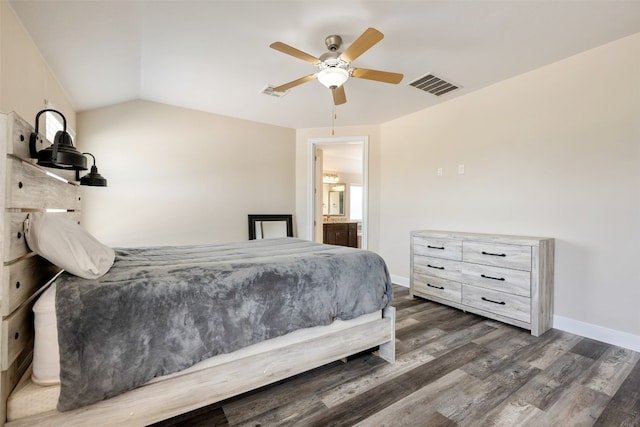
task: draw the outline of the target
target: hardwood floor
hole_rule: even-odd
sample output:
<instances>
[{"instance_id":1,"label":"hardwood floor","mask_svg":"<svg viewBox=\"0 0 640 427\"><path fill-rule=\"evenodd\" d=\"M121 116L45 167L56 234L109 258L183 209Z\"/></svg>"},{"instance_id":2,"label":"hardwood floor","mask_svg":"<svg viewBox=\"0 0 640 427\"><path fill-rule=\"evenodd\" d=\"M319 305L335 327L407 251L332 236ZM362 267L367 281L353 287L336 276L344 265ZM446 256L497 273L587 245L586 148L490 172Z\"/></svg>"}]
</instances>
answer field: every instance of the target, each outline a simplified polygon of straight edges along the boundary
<instances>
[{"instance_id":1,"label":"hardwood floor","mask_svg":"<svg viewBox=\"0 0 640 427\"><path fill-rule=\"evenodd\" d=\"M411 299L406 288L395 286L394 305L397 310L397 361L393 366L369 353L354 356L346 363L336 362L272 385L157 424L156 427L190 426L493 426L640 426L640 353L552 329L539 338L533 337L527 331L421 299Z\"/></svg>"}]
</instances>

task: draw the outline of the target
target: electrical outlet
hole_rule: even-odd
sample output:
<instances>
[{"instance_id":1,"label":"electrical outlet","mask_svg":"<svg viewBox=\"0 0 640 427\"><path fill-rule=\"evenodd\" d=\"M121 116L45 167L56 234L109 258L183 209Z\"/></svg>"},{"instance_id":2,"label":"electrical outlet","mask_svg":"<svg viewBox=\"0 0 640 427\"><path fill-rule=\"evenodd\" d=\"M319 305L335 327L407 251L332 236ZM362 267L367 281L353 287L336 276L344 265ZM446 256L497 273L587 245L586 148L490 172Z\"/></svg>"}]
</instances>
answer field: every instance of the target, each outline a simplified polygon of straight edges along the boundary
<instances>
[{"instance_id":1,"label":"electrical outlet","mask_svg":"<svg viewBox=\"0 0 640 427\"><path fill-rule=\"evenodd\" d=\"M437 168L437 176L442 176L443 174L443 169L441 168Z\"/></svg>"},{"instance_id":2,"label":"electrical outlet","mask_svg":"<svg viewBox=\"0 0 640 427\"><path fill-rule=\"evenodd\" d=\"M459 164L458 167L458 174L464 174L465 172L465 168L464 164Z\"/></svg>"}]
</instances>

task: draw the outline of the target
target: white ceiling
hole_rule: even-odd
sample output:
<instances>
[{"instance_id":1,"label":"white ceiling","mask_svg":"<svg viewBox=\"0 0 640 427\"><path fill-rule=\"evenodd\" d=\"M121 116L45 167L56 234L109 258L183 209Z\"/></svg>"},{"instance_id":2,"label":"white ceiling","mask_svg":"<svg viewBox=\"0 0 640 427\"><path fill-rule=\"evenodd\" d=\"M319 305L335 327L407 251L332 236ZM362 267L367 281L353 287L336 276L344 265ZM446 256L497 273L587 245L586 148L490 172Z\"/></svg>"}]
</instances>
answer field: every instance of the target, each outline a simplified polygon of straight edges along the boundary
<instances>
[{"instance_id":1,"label":"white ceiling","mask_svg":"<svg viewBox=\"0 0 640 427\"><path fill-rule=\"evenodd\" d=\"M342 36L346 47L368 27L378 28L386 37L354 61L353 66L403 73L406 78L397 86L351 77L345 86L348 103L337 107L335 126L378 124L445 101L617 39L640 31L640 0L616 1L579 0L431 1L340 1L154 0L118 1L98 0L8 0L79 111L137 99L148 100L291 128L332 127L332 100L330 91L314 80L292 89L282 99L260 93L268 84L279 85L316 71L313 65L269 48L271 42L280 41L317 57L326 51L323 39L332 33ZM407 84L430 71L463 87L440 98L412 87Z\"/></svg>"}]
</instances>

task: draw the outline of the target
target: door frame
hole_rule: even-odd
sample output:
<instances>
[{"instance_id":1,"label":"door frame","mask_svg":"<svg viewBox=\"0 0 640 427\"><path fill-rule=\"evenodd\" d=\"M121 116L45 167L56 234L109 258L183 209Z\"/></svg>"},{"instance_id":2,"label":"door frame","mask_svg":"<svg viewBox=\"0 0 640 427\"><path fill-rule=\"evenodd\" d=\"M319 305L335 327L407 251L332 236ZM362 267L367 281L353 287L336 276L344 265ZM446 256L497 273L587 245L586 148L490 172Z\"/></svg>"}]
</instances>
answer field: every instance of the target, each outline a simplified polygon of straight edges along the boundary
<instances>
[{"instance_id":1,"label":"door frame","mask_svg":"<svg viewBox=\"0 0 640 427\"><path fill-rule=\"evenodd\" d=\"M344 144L355 143L362 144L362 175L363 197L363 210L361 248L366 250L368 246L368 217L369 195L369 186L368 182L369 172L369 140L368 136L354 136L350 137L342 137L312 138L308 139L308 175L307 179L308 185L307 209L308 215L308 234L307 238L313 242L315 239L315 226L322 224L316 222L315 211L315 191L322 191L322 182L317 183L316 176L316 170L315 153L318 146L334 144Z\"/></svg>"}]
</instances>

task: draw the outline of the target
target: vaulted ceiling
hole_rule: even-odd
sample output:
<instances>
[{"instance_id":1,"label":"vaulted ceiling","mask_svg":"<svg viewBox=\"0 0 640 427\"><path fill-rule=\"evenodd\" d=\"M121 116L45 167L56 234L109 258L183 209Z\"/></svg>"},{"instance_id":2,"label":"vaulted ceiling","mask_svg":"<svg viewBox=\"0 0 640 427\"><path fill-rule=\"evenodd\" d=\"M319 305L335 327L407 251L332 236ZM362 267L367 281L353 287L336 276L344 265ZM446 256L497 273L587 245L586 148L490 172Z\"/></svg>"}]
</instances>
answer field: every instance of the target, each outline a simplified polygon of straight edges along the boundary
<instances>
[{"instance_id":1,"label":"vaulted ceiling","mask_svg":"<svg viewBox=\"0 0 640 427\"><path fill-rule=\"evenodd\" d=\"M144 0L8 0L79 112L135 99L143 99L291 128L331 127L334 107L330 91L315 80L296 87L280 98L261 93L269 84L276 86L317 71L313 65L268 47L277 40L317 57L326 51L324 39L337 33L348 47L368 26L380 30L386 37L354 61L353 66L405 74L401 83L394 85L350 77L345 84L347 103L335 107L335 126L378 124L440 103L640 31L640 1L519 0L427 1L354 1ZM430 72L461 87L439 97L412 87L408 83Z\"/></svg>"}]
</instances>

